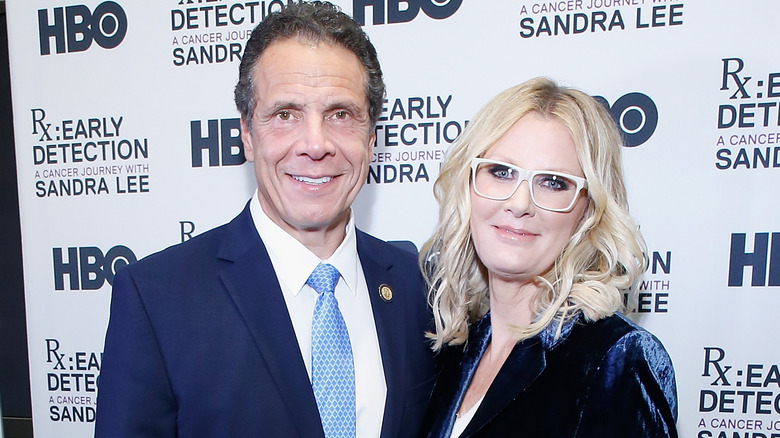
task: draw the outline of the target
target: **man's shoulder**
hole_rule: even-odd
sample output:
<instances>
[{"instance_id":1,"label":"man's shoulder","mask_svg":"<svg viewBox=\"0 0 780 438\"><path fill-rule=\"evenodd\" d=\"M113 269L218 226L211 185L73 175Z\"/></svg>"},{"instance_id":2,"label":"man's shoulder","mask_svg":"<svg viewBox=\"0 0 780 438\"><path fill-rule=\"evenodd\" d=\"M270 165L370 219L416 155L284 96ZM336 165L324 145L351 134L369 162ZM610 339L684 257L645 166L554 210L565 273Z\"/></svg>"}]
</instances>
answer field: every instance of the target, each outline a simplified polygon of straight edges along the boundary
<instances>
[{"instance_id":1,"label":"man's shoulder","mask_svg":"<svg viewBox=\"0 0 780 438\"><path fill-rule=\"evenodd\" d=\"M250 226L252 220L247 208L230 221L195 236L188 240L170 246L147 256L127 267L137 273L145 272L152 273L160 271L175 271L182 270L189 272L199 269L215 261L225 242L230 241L239 246L251 239L238 235L245 234L245 228Z\"/></svg>"},{"instance_id":2,"label":"man's shoulder","mask_svg":"<svg viewBox=\"0 0 780 438\"><path fill-rule=\"evenodd\" d=\"M177 267L184 268L202 265L202 260L206 258L210 259L215 258L221 242L228 224L224 224L203 233L183 242L175 244L146 256L135 263L127 267L136 272L153 272L159 270L167 270L176 269Z\"/></svg>"},{"instance_id":3,"label":"man's shoulder","mask_svg":"<svg viewBox=\"0 0 780 438\"><path fill-rule=\"evenodd\" d=\"M416 265L418 254L416 246L411 241L385 241L358 229L357 230L357 242L358 252L368 252L373 256L395 262L410 263Z\"/></svg>"}]
</instances>

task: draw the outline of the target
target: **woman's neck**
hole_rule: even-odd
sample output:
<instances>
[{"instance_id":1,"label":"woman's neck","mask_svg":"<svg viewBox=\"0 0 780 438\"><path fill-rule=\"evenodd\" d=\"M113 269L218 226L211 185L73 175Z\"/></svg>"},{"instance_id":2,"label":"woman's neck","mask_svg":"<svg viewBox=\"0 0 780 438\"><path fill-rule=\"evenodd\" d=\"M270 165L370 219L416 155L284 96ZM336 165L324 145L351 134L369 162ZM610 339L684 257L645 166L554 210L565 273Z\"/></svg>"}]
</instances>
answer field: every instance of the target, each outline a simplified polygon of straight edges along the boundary
<instances>
[{"instance_id":1,"label":"woman's neck","mask_svg":"<svg viewBox=\"0 0 780 438\"><path fill-rule=\"evenodd\" d=\"M490 278L490 304L492 336L491 335L492 350L497 353L512 349L517 341L517 329L530 325L534 316L531 305L532 299L539 291L539 286L533 282L520 283L507 281L497 278Z\"/></svg>"}]
</instances>

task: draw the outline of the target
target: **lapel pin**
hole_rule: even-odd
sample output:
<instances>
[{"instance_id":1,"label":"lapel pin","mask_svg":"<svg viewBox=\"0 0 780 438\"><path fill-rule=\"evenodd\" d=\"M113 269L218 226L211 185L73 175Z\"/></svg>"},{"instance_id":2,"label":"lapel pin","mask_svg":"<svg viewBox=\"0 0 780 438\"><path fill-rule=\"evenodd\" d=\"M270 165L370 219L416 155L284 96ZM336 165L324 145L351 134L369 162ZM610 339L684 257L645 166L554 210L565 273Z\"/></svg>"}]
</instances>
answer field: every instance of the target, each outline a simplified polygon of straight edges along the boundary
<instances>
[{"instance_id":1,"label":"lapel pin","mask_svg":"<svg viewBox=\"0 0 780 438\"><path fill-rule=\"evenodd\" d=\"M379 294L382 299L386 302L390 302L393 298L393 294L392 290L389 286L385 284L381 284L379 287Z\"/></svg>"}]
</instances>

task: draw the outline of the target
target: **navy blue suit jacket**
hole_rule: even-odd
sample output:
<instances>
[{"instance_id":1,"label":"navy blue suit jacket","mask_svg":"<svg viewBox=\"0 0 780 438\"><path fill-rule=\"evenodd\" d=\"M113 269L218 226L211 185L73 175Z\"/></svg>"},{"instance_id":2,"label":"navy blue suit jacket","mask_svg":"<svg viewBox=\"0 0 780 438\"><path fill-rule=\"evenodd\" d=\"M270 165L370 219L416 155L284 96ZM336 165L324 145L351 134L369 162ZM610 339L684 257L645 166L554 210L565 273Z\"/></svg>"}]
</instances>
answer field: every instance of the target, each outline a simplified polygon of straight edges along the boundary
<instances>
[{"instance_id":1,"label":"navy blue suit jacket","mask_svg":"<svg viewBox=\"0 0 780 438\"><path fill-rule=\"evenodd\" d=\"M234 221L119 270L114 279L110 315L99 384L96 426L96 437L252 437L324 437L311 386L275 272L247 207ZM433 358L424 336L430 319L424 295L424 287L414 255L358 231L357 246L369 291L387 384L387 396L381 436L385 438L416 436L433 381ZM393 299L386 303L377 292L381 283L392 287Z\"/></svg>"}]
</instances>

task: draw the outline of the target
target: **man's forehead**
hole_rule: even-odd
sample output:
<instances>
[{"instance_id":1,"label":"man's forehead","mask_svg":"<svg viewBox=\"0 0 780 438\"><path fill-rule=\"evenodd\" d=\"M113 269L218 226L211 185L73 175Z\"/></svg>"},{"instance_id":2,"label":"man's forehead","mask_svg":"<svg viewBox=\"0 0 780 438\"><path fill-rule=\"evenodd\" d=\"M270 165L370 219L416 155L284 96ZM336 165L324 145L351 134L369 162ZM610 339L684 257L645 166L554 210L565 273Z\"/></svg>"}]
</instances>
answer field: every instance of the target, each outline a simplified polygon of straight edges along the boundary
<instances>
[{"instance_id":1,"label":"man's forehead","mask_svg":"<svg viewBox=\"0 0 780 438\"><path fill-rule=\"evenodd\" d=\"M346 47L329 41L313 41L296 37L290 37L273 41L266 47L253 66L253 76L257 77L266 70L276 67L280 62L289 65L302 67L318 62L330 62L336 65L348 65L355 69L355 73L359 75L363 80L367 80L367 71L357 55Z\"/></svg>"},{"instance_id":2,"label":"man's forehead","mask_svg":"<svg viewBox=\"0 0 780 438\"><path fill-rule=\"evenodd\" d=\"M270 44L255 64L253 78L256 98L262 99L278 96L286 96L290 98L306 99L307 95L320 99L330 97L334 99L347 99L367 102L366 71L355 54L342 47L324 43L312 44L292 39L288 39Z\"/></svg>"}]
</instances>

